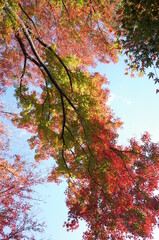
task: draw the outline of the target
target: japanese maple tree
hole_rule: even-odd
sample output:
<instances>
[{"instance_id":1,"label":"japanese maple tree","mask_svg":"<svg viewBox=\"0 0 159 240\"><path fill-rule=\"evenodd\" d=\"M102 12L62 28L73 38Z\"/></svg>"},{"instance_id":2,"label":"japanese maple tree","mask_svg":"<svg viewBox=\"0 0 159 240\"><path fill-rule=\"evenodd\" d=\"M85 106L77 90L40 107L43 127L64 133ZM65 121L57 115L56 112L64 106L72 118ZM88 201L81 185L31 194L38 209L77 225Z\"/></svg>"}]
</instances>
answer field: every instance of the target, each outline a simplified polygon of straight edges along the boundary
<instances>
[{"instance_id":1,"label":"japanese maple tree","mask_svg":"<svg viewBox=\"0 0 159 240\"><path fill-rule=\"evenodd\" d=\"M0 128L0 181L0 239L24 239L28 236L27 231L29 231L30 238L34 236L34 232L39 232L43 231L43 224L37 222L37 220L30 216L30 203L32 194L32 188L35 184L42 183L43 179L37 175L33 171L33 164L29 167L26 163L22 161L19 155L12 156L9 152L9 143L5 127L3 123L1 123ZM32 168L32 171L28 168Z\"/></svg>"},{"instance_id":2,"label":"japanese maple tree","mask_svg":"<svg viewBox=\"0 0 159 240\"><path fill-rule=\"evenodd\" d=\"M147 68L151 67L154 71L148 73L148 77L154 79L155 83L159 82L157 71L159 67L159 57L158 59L159 51L159 27L158 29L159 21L159 2L156 0L151 1L147 0L127 0L121 1L121 6L118 13L120 17L121 26L119 30L119 34L121 38L122 45L124 53L129 57L126 61L128 65L128 69L130 69L133 73L136 69L140 75L144 74Z\"/></svg>"},{"instance_id":3,"label":"japanese maple tree","mask_svg":"<svg viewBox=\"0 0 159 240\"><path fill-rule=\"evenodd\" d=\"M130 142L130 146L125 148L114 145L114 140L106 123L99 121L95 133L92 133L93 142L91 147L92 155L88 166L88 170L83 171L81 175L73 181L69 181L69 186L66 191L67 199L66 203L69 208L69 213L68 220L65 224L68 230L76 229L78 226L78 221L82 219L86 221L88 229L84 234L84 239L127 239L127 237L135 239L139 239L140 236L144 239L152 239L152 235L153 227L158 223L159 203L158 195L154 196L154 190L158 189L159 165L158 159L159 155L158 149L158 145L150 142L150 137L147 133L143 135L140 145L134 138Z\"/></svg>"},{"instance_id":4,"label":"japanese maple tree","mask_svg":"<svg viewBox=\"0 0 159 240\"><path fill-rule=\"evenodd\" d=\"M38 161L52 157L56 160L48 180L57 182L64 176L68 182L66 193L67 198L66 202L69 209L69 219L65 224L69 231L78 228L78 219L84 219L88 225L88 229L84 235L84 239L123 239L127 236L137 238L141 237L144 239L152 237L153 228L157 222L158 214L158 195L154 196L154 191L158 189L159 145L152 143L148 134L143 135L140 144L133 138L128 147L118 146L117 142L118 136L117 132L122 123L119 119L115 119L110 108L106 103L109 96L109 89L103 89L102 85L107 83L107 78L97 73L92 74L88 70L89 65L94 66L98 60L107 64L110 60L116 62L119 45L115 42L118 31L117 9L121 6L120 1L41 1L9 1L1 1L1 26L2 30L0 55L1 67L0 72L2 77L1 84L2 93L10 86L14 85L19 110L19 114L11 116L11 120L17 127L26 129L33 135L28 141L31 149L35 148L35 159Z\"/></svg>"}]
</instances>

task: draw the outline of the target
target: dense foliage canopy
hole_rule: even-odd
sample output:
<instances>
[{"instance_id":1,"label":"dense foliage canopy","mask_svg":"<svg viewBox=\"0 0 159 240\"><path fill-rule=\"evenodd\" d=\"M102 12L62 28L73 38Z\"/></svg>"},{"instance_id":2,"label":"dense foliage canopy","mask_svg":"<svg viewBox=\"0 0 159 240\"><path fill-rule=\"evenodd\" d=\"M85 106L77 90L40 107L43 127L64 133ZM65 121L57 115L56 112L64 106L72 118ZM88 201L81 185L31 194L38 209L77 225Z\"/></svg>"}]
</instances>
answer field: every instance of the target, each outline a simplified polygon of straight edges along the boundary
<instances>
[{"instance_id":1,"label":"dense foliage canopy","mask_svg":"<svg viewBox=\"0 0 159 240\"><path fill-rule=\"evenodd\" d=\"M35 159L38 161L52 157L56 161L48 180L57 182L63 177L67 178L68 186L66 193L66 202L69 209L68 220L65 224L68 230L77 229L79 219L85 219L88 229L84 234L84 239L126 239L127 236L139 239L139 237L151 239L153 228L156 225L159 213L159 202L158 195L154 196L154 190L158 189L159 171L159 144L152 143L148 132L143 135L140 143L131 138L129 146L125 147L117 145L118 136L117 131L122 124L119 119L114 118L110 108L106 103L109 96L109 90L101 88L103 84L107 83L107 78L97 73L91 74L87 67L96 65L97 61L105 63L112 61L117 62L117 54L122 45L125 50L135 54L135 68L141 70L140 62L158 57L151 43L152 38L157 37L156 32L151 38L151 33L155 31L156 23L154 23L154 28L142 39L134 37L136 25L146 15L142 2L135 5L135 1L108 1L104 0L72 1L55 0L49 1L4 0L0 2L1 14L1 40L0 56L1 66L0 70L1 78L0 86L2 94L12 85L15 89L15 95L20 114L11 114L11 122L19 128L25 129L33 135L28 140L31 149L35 148ZM139 19L136 24L132 11L131 7L143 8L143 14L138 15ZM142 54L145 44L151 48ZM142 30L139 25L139 37ZM143 68L152 65L147 63ZM118 37L120 33L121 44Z\"/></svg>"},{"instance_id":2,"label":"dense foliage canopy","mask_svg":"<svg viewBox=\"0 0 159 240\"><path fill-rule=\"evenodd\" d=\"M146 69L149 67L155 68L153 72L149 72L148 77L154 79L155 83L158 83L159 81L157 73L157 69L159 68L159 13L159 2L156 0L148 1L150 0L122 0L122 7L119 11L121 16L121 29L119 33L122 37L122 44L124 51L129 57L126 61L128 64L128 66L133 73L136 69L140 75L144 74Z\"/></svg>"}]
</instances>

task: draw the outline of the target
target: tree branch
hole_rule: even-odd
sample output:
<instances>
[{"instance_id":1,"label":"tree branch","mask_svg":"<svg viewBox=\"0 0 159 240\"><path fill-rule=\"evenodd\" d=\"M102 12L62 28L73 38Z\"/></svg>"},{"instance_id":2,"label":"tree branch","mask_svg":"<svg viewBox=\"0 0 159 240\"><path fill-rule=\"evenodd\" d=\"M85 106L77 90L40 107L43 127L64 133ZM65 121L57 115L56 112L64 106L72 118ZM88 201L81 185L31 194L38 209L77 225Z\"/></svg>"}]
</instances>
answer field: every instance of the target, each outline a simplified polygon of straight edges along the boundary
<instances>
[{"instance_id":1,"label":"tree branch","mask_svg":"<svg viewBox=\"0 0 159 240\"><path fill-rule=\"evenodd\" d=\"M61 139L64 139L64 132L66 120L66 116L64 103L63 96L60 92L61 101L63 114L63 123L62 130Z\"/></svg>"},{"instance_id":2,"label":"tree branch","mask_svg":"<svg viewBox=\"0 0 159 240\"><path fill-rule=\"evenodd\" d=\"M41 38L36 38L40 44L41 44L46 48L52 52L62 65L64 68L68 76L70 82L71 90L73 93L72 79L70 73L70 71L65 64L58 54L56 54L56 53L52 48L52 47L43 42Z\"/></svg>"},{"instance_id":3,"label":"tree branch","mask_svg":"<svg viewBox=\"0 0 159 240\"><path fill-rule=\"evenodd\" d=\"M27 17L31 22L33 25L39 38L41 39L40 35L37 28L35 23L34 22L23 8L21 4L19 2L19 5L22 11Z\"/></svg>"}]
</instances>

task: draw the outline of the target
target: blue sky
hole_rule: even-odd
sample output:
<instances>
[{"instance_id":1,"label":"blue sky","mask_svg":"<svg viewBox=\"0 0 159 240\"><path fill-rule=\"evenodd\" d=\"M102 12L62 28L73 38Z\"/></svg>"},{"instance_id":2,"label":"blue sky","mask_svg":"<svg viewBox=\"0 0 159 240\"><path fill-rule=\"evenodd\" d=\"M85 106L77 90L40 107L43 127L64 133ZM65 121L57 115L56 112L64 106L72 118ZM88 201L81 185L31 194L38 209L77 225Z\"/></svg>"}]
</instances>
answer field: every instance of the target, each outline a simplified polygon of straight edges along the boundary
<instances>
[{"instance_id":1,"label":"blue sky","mask_svg":"<svg viewBox=\"0 0 159 240\"><path fill-rule=\"evenodd\" d=\"M131 137L136 137L138 140L144 132L147 131L151 134L153 141L157 142L159 139L159 129L158 125L159 121L159 95L156 94L156 90L157 86L145 76L141 78L136 77L132 78L129 76L124 75L125 64L121 57L118 64L99 64L95 70L98 71L102 74L105 74L110 83L108 87L110 90L110 96L109 103L116 117L120 117L121 121L124 122L123 128L119 130L119 143L126 145L128 141ZM58 186L52 183L45 184L44 186L39 186L36 189L39 194L39 197L45 202L39 202L38 206L40 210L40 218L46 222L47 227L44 235L41 235L42 239L51 240L81 240L83 231L86 230L85 223L81 221L79 229L73 232L67 232L65 228L62 227L65 220L67 220L67 209L65 203L65 197L64 193L66 186L65 181ZM17 135L16 133L17 139L14 138L15 134L13 136L12 143L15 149L22 151L20 145L19 145L23 138L23 145L25 145L25 150L26 158L33 159L33 153L29 149L24 141L27 133L21 129ZM48 161L44 161L41 168L44 170L47 167L51 166L52 160ZM155 240L159 239L155 233Z\"/></svg>"},{"instance_id":2,"label":"blue sky","mask_svg":"<svg viewBox=\"0 0 159 240\"><path fill-rule=\"evenodd\" d=\"M118 64L99 65L97 69L99 72L106 75L110 83L109 85L110 93L110 104L116 116L120 118L124 123L123 128L119 132L120 137L119 138L121 143L124 144L128 142L126 141L132 137L140 138L141 134L146 131L150 132L154 141L159 141L159 130L158 125L159 115L158 111L159 103L159 95L156 94L157 85L154 84L152 80L150 80L145 76L141 78L137 77L136 73L136 77L132 78L128 75L124 75L125 65L123 59L119 60Z\"/></svg>"}]
</instances>

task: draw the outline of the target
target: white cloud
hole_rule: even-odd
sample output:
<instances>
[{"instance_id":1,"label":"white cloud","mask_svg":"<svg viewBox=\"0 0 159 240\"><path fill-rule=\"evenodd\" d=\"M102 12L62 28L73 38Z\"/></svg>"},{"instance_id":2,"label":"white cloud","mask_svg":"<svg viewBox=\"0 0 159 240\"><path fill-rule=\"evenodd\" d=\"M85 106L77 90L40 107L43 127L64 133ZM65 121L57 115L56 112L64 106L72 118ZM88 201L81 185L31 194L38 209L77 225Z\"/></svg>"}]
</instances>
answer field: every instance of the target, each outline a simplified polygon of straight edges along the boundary
<instances>
[{"instance_id":1,"label":"white cloud","mask_svg":"<svg viewBox=\"0 0 159 240\"><path fill-rule=\"evenodd\" d=\"M116 95L114 94L110 94L107 104L109 105L113 102L116 97Z\"/></svg>"},{"instance_id":2,"label":"white cloud","mask_svg":"<svg viewBox=\"0 0 159 240\"><path fill-rule=\"evenodd\" d=\"M126 104L129 105L133 103L129 100L127 100Z\"/></svg>"},{"instance_id":3,"label":"white cloud","mask_svg":"<svg viewBox=\"0 0 159 240\"><path fill-rule=\"evenodd\" d=\"M123 104L130 105L132 104L132 101L130 99L114 94L110 94L110 96L107 103L109 105L111 105L114 100L116 100L123 103Z\"/></svg>"}]
</instances>

